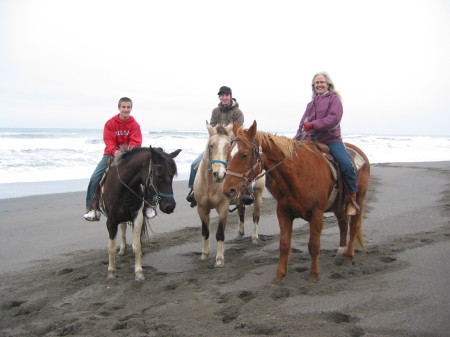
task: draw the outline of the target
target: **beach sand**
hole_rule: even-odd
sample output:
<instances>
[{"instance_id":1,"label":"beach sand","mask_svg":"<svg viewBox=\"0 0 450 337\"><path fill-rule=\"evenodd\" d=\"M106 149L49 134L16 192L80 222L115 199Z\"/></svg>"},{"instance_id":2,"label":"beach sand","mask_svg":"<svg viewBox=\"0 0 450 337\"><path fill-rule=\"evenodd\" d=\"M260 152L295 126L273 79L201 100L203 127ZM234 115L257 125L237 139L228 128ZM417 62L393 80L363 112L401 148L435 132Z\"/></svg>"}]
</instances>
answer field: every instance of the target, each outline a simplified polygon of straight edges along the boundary
<instances>
[{"instance_id":1,"label":"beach sand","mask_svg":"<svg viewBox=\"0 0 450 337\"><path fill-rule=\"evenodd\" d=\"M278 224L275 212L276 202L268 196L263 200L259 245L251 244L251 208L247 210L246 235L242 240L236 240L238 218L236 213L230 214L226 234L225 268L213 269L214 259L201 262L201 226L196 210L189 207L184 199L187 192L186 181L174 183L177 206L174 215L159 214L151 223L153 232L143 258L145 282L134 281L134 256L130 246L125 256L117 256L117 277L113 280L106 280L108 258L106 248L108 238L104 217L100 222L90 223L83 220L85 193L76 192L0 200L2 234L0 238L0 336L313 336L450 336L450 162L394 163L373 165L364 218L364 229L368 251L357 251L353 266L343 266L341 258L335 256L338 243L338 228L334 217L327 215L321 240L320 279L315 283L307 281L310 259L307 248L309 232L307 223L300 219L294 221L293 242L288 274L280 286L271 285L278 259ZM218 222L214 215L211 229L214 234ZM211 256L215 256L215 240L213 235Z\"/></svg>"}]
</instances>

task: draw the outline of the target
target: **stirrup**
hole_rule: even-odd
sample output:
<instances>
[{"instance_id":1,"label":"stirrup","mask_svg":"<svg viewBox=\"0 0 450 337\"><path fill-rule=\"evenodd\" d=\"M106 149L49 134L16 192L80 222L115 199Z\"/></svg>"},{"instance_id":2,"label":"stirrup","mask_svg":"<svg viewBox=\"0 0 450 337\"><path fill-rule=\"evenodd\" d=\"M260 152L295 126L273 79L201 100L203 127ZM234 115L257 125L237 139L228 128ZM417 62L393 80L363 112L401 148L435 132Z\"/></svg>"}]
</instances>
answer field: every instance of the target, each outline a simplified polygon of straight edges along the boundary
<instances>
[{"instance_id":1,"label":"stirrup","mask_svg":"<svg viewBox=\"0 0 450 337\"><path fill-rule=\"evenodd\" d=\"M99 221L101 216L101 215L99 212L97 215L97 211L93 209L91 209L83 216L85 220L92 222L95 221Z\"/></svg>"},{"instance_id":2,"label":"stirrup","mask_svg":"<svg viewBox=\"0 0 450 337\"><path fill-rule=\"evenodd\" d=\"M347 204L347 215L350 216L354 216L358 213L360 209L359 207L354 200L350 199L348 203Z\"/></svg>"}]
</instances>

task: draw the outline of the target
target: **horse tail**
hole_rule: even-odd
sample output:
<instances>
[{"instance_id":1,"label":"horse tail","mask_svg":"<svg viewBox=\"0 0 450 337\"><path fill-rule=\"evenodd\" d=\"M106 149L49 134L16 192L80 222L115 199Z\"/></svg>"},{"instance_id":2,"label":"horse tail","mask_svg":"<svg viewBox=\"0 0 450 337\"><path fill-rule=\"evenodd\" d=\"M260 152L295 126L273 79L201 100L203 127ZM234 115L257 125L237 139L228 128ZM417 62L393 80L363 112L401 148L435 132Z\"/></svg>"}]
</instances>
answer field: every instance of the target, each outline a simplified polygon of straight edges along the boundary
<instances>
[{"instance_id":1,"label":"horse tail","mask_svg":"<svg viewBox=\"0 0 450 337\"><path fill-rule=\"evenodd\" d=\"M365 237L364 236L363 231L363 227L362 216L361 219L360 218L359 223L356 236L356 242L360 249L366 251Z\"/></svg>"}]
</instances>

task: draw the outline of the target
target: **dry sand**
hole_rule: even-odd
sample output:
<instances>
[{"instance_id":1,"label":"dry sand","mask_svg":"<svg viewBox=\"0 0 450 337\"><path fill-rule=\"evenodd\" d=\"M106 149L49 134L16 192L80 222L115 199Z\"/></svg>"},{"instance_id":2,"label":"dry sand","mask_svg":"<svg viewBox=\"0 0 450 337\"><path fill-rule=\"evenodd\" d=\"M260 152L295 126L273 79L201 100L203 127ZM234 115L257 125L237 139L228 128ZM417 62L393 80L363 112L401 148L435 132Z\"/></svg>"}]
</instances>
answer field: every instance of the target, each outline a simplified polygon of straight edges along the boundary
<instances>
[{"instance_id":1,"label":"dry sand","mask_svg":"<svg viewBox=\"0 0 450 337\"><path fill-rule=\"evenodd\" d=\"M214 258L200 262L201 240L200 222L196 210L189 208L184 198L187 191L186 182L176 182L175 187L177 207L173 215L160 214L152 223L154 233L145 249L143 261L146 280L140 283L134 280L133 265L134 257L130 248L127 255L117 257L118 270L116 280L107 280L107 234L104 218L98 223L89 223L82 220L84 193L68 193L1 200L0 275L0 336L326 336L450 336L450 162L445 162L372 165L372 177L366 205L364 228L368 250L357 252L353 266L344 266L341 259L335 256L338 240L338 229L334 217L327 217L323 231L320 260L321 274L318 283L307 282L310 259L307 251L308 225L299 218L294 222L293 245L288 274L281 286L271 286L278 258L278 222L274 214L275 200L265 197L258 245L251 244L251 211L247 217L246 235L243 240L235 240L238 218L234 212L229 216L224 269L213 269ZM213 221L213 233L216 227L216 217Z\"/></svg>"}]
</instances>

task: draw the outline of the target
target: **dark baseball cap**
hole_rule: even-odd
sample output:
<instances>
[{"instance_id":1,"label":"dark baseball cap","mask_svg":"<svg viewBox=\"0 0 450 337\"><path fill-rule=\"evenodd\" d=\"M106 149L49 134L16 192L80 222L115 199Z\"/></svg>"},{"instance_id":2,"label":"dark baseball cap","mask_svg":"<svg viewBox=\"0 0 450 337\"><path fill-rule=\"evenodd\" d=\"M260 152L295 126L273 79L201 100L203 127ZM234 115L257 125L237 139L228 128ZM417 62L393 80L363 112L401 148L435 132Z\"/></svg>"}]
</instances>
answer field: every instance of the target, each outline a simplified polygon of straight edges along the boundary
<instances>
[{"instance_id":1,"label":"dark baseball cap","mask_svg":"<svg viewBox=\"0 0 450 337\"><path fill-rule=\"evenodd\" d=\"M222 93L230 94L231 96L232 92L231 88L230 88L226 86L222 86L219 90L218 95L220 95Z\"/></svg>"}]
</instances>

